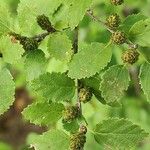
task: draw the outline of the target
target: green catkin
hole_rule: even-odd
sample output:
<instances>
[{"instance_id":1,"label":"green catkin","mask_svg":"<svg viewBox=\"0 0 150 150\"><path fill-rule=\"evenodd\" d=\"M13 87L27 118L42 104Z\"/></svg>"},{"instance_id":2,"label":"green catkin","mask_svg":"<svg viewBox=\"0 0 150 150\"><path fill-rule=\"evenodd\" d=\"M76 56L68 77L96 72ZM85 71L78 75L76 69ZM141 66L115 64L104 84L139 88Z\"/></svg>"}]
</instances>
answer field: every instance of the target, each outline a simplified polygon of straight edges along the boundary
<instances>
[{"instance_id":1,"label":"green catkin","mask_svg":"<svg viewBox=\"0 0 150 150\"><path fill-rule=\"evenodd\" d=\"M86 136L87 128L85 126L81 126L79 131L78 132L71 135L70 138L70 150L83 150L84 146L86 142Z\"/></svg>"},{"instance_id":2,"label":"green catkin","mask_svg":"<svg viewBox=\"0 0 150 150\"><path fill-rule=\"evenodd\" d=\"M112 33L112 35L111 39L114 44L120 45L125 43L126 41L126 37L125 33L120 31L115 31L117 32Z\"/></svg>"},{"instance_id":3,"label":"green catkin","mask_svg":"<svg viewBox=\"0 0 150 150\"><path fill-rule=\"evenodd\" d=\"M44 15L39 15L37 18L37 22L38 24L43 30L47 30L49 32L53 32L57 31L53 28L51 23L48 17L43 14Z\"/></svg>"},{"instance_id":4,"label":"green catkin","mask_svg":"<svg viewBox=\"0 0 150 150\"><path fill-rule=\"evenodd\" d=\"M113 14L109 16L106 20L106 24L110 29L114 30L118 28L121 22L119 15L115 14Z\"/></svg>"},{"instance_id":5,"label":"green catkin","mask_svg":"<svg viewBox=\"0 0 150 150\"><path fill-rule=\"evenodd\" d=\"M139 54L136 49L130 49L126 51L125 51L122 56L122 59L124 63L133 64L137 62L139 57Z\"/></svg>"},{"instance_id":6,"label":"green catkin","mask_svg":"<svg viewBox=\"0 0 150 150\"><path fill-rule=\"evenodd\" d=\"M118 6L116 5L120 5L124 3L124 0L111 0L111 2L112 4Z\"/></svg>"},{"instance_id":7,"label":"green catkin","mask_svg":"<svg viewBox=\"0 0 150 150\"><path fill-rule=\"evenodd\" d=\"M81 88L79 91L79 100L84 103L86 103L90 101L92 97L93 94L92 93L90 88Z\"/></svg>"},{"instance_id":8,"label":"green catkin","mask_svg":"<svg viewBox=\"0 0 150 150\"><path fill-rule=\"evenodd\" d=\"M38 49L38 43L35 39L31 38L30 38L24 37L26 38L22 38L20 41L20 44L22 44L24 49L27 50L25 51L32 50L30 51Z\"/></svg>"},{"instance_id":9,"label":"green catkin","mask_svg":"<svg viewBox=\"0 0 150 150\"><path fill-rule=\"evenodd\" d=\"M23 48L25 51L29 51L32 50L30 51L38 49L39 44L37 40L36 39L23 36L22 36L19 34L14 33L10 33L10 36L14 37L16 41L17 39L23 47Z\"/></svg>"},{"instance_id":10,"label":"green catkin","mask_svg":"<svg viewBox=\"0 0 150 150\"><path fill-rule=\"evenodd\" d=\"M79 116L79 110L77 106L66 106L65 110L63 112L63 122L71 123L69 122L71 122Z\"/></svg>"}]
</instances>

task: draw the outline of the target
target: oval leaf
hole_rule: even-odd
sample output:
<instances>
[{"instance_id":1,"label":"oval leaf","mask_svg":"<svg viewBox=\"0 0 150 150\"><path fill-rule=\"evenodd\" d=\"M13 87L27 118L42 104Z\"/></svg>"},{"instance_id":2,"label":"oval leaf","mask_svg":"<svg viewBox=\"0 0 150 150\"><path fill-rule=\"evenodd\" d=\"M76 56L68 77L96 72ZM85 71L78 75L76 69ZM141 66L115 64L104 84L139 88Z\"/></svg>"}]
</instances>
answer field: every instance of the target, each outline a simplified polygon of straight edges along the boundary
<instances>
[{"instance_id":1,"label":"oval leaf","mask_svg":"<svg viewBox=\"0 0 150 150\"><path fill-rule=\"evenodd\" d=\"M142 129L137 125L133 124L133 123L127 120L123 119L112 118L112 119L105 120L97 125L94 134L95 140L100 144L105 144L110 146L116 149L127 148L129 149L130 148L134 146L136 146L136 144L145 138L148 134Z\"/></svg>"},{"instance_id":2,"label":"oval leaf","mask_svg":"<svg viewBox=\"0 0 150 150\"><path fill-rule=\"evenodd\" d=\"M116 65L111 67L106 71L102 77L101 86L100 84L100 89L102 92L102 96L105 100L108 105L118 105L118 101L121 99L124 94L124 91L127 90L127 89L129 85L129 75L128 71L124 66L120 65Z\"/></svg>"},{"instance_id":3,"label":"oval leaf","mask_svg":"<svg viewBox=\"0 0 150 150\"><path fill-rule=\"evenodd\" d=\"M102 44L98 43L93 43L90 45L83 45L79 48L79 52L78 53L74 55L73 60L70 62L69 67L69 71L68 75L69 77L79 79L92 76L94 75L105 67L107 66L108 62L110 62L112 54L110 47L104 48L106 47Z\"/></svg>"}]
</instances>

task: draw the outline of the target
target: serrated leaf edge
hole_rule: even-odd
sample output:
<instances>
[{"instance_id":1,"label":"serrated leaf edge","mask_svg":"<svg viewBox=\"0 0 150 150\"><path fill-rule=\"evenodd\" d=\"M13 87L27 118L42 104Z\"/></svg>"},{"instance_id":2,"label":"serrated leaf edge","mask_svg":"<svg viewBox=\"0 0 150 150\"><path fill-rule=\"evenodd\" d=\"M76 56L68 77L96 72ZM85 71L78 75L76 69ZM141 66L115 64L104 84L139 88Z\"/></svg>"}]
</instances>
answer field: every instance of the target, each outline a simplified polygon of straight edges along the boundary
<instances>
[{"instance_id":1,"label":"serrated leaf edge","mask_svg":"<svg viewBox=\"0 0 150 150\"><path fill-rule=\"evenodd\" d=\"M101 78L102 79L100 84L100 88L99 89L101 92L102 97L104 98L104 95L105 95L102 89L102 83L104 82L104 78L103 78L106 73L109 72L110 69L114 67L119 66L126 67L122 65L114 65L110 67L109 66L109 70L108 68L104 73ZM121 98L115 101L112 102L116 102L120 104L119 101ZM129 83L131 79L130 78L128 74L128 77ZM125 89L123 90L126 91L127 91L128 87L130 86L128 85L129 86ZM108 105L110 104L106 102L107 106ZM104 100L105 100L106 99L104 99Z\"/></svg>"}]
</instances>

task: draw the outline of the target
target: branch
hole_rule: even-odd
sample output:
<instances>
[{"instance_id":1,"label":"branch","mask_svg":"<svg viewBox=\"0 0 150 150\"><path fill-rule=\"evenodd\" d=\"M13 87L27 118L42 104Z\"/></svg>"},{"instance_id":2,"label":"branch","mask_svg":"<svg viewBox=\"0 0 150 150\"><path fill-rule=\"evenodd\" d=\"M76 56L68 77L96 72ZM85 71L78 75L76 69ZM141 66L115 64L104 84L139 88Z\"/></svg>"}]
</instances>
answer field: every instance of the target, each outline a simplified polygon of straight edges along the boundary
<instances>
[{"instance_id":1,"label":"branch","mask_svg":"<svg viewBox=\"0 0 150 150\"><path fill-rule=\"evenodd\" d=\"M79 30L77 26L74 31L73 47L74 53L74 54L78 53L78 30ZM79 111L82 115L81 101L80 103L79 96L79 90L78 92L79 85L79 81L80 80L76 79L76 85L77 99L77 103L79 110Z\"/></svg>"},{"instance_id":2,"label":"branch","mask_svg":"<svg viewBox=\"0 0 150 150\"><path fill-rule=\"evenodd\" d=\"M109 28L105 23L106 22L104 22L95 16L94 15L92 10L88 10L87 13L88 16L94 21L98 22L99 24L104 26L110 33L114 33L114 31ZM126 42L126 43L129 47L130 48L137 49L138 47L138 45L133 43L128 39Z\"/></svg>"}]
</instances>

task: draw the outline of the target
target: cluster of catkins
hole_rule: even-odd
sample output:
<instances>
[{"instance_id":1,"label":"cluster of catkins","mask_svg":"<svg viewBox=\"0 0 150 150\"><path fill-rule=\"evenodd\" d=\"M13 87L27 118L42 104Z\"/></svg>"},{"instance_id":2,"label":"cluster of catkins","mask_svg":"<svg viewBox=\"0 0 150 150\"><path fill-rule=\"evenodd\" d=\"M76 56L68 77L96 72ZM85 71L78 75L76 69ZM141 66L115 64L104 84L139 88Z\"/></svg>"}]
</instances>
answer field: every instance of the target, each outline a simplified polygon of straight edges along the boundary
<instances>
[{"instance_id":1,"label":"cluster of catkins","mask_svg":"<svg viewBox=\"0 0 150 150\"><path fill-rule=\"evenodd\" d=\"M112 43L116 44L117 45L121 45L125 43L127 43L127 38L125 33L119 30L118 29L121 22L121 20L118 14L113 14L111 15L106 19L106 23L105 23L108 28L111 29L112 33L111 39ZM122 59L124 63L133 64L138 61L139 55L139 54L137 50L137 46L136 48L132 47L133 48L130 48L123 53L122 58ZM111 3L116 6L119 5L123 4L124 1L122 0L111 0Z\"/></svg>"},{"instance_id":2,"label":"cluster of catkins","mask_svg":"<svg viewBox=\"0 0 150 150\"><path fill-rule=\"evenodd\" d=\"M80 110L78 105L72 106L73 105L69 105L67 106L66 106L64 111L63 112L63 122L71 123L73 121L79 117L80 117L81 113L80 115ZM91 99L93 94L92 93L91 89L87 87L82 87L84 88L80 88L79 91L79 101L85 103L89 102Z\"/></svg>"},{"instance_id":3,"label":"cluster of catkins","mask_svg":"<svg viewBox=\"0 0 150 150\"><path fill-rule=\"evenodd\" d=\"M81 125L79 129L80 130L76 132L71 134L70 137L70 150L83 150L85 142L86 142L86 136L87 128L83 125ZM70 123L72 122L80 117L81 117L81 113L78 105L72 106L73 105L70 105L66 106L62 113L63 113L62 115L63 117L62 122L65 123ZM79 101L85 103L89 102L91 99L93 94L92 93L91 89L87 87L80 87L78 93L79 91Z\"/></svg>"}]
</instances>

